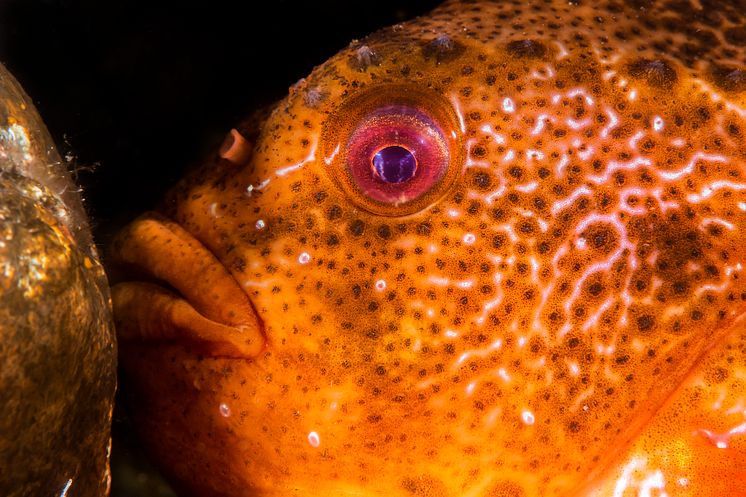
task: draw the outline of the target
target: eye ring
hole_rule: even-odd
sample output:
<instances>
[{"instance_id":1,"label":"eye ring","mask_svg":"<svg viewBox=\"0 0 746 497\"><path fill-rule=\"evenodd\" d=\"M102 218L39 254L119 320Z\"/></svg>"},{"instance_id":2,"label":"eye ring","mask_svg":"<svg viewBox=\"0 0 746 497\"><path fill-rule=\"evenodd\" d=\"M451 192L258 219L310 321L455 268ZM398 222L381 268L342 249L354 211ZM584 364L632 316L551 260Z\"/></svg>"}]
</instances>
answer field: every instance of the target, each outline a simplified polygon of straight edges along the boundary
<instances>
[{"instance_id":1,"label":"eye ring","mask_svg":"<svg viewBox=\"0 0 746 497\"><path fill-rule=\"evenodd\" d=\"M409 215L425 209L439 200L450 188L463 171L463 157L462 130L452 105L441 95L434 91L406 85L380 85L366 89L344 101L325 122L322 134L321 149L329 176L345 193L354 205L371 213L392 217Z\"/></svg>"}]
</instances>

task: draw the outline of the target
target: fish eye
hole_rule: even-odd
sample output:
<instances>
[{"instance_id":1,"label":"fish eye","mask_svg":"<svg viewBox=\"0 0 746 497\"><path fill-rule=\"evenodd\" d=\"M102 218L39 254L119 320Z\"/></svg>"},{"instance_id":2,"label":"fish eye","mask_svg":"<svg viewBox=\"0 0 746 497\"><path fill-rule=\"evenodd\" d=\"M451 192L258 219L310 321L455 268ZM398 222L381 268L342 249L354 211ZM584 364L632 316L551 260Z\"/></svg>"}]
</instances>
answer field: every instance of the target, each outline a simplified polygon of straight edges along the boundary
<instances>
[{"instance_id":1,"label":"fish eye","mask_svg":"<svg viewBox=\"0 0 746 497\"><path fill-rule=\"evenodd\" d=\"M377 178L386 183L401 183L409 180L413 178L417 170L417 160L413 152L406 148L399 145L388 145L376 152L372 160L372 164L374 173Z\"/></svg>"},{"instance_id":2,"label":"fish eye","mask_svg":"<svg viewBox=\"0 0 746 497\"><path fill-rule=\"evenodd\" d=\"M444 195L462 169L461 134L455 114L450 104L440 95L417 89L398 87L372 88L344 102L329 119L325 126L323 138L326 165L333 179L357 206L375 214L390 216L400 216L414 213L431 205Z\"/></svg>"},{"instance_id":3,"label":"fish eye","mask_svg":"<svg viewBox=\"0 0 746 497\"><path fill-rule=\"evenodd\" d=\"M409 106L398 105L380 108L363 117L349 136L345 148L345 160L346 172L360 193L374 201L396 207L411 202L427 192L442 178L448 167L449 151L440 129L428 116Z\"/></svg>"}]
</instances>

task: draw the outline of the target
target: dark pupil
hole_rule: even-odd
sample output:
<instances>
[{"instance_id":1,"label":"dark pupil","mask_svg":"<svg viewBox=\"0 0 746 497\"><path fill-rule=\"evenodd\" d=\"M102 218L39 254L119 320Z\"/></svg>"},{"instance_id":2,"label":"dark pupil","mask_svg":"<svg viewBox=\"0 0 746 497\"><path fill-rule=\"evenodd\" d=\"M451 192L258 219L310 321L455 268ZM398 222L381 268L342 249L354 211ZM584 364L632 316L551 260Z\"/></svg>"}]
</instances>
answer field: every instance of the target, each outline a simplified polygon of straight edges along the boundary
<instances>
[{"instance_id":1,"label":"dark pupil","mask_svg":"<svg viewBox=\"0 0 746 497\"><path fill-rule=\"evenodd\" d=\"M382 149L375 154L372 160L373 170L378 177L385 182L390 183L401 183L411 179L414 175L417 168L417 162L413 154L408 150L399 146L389 146Z\"/></svg>"}]
</instances>

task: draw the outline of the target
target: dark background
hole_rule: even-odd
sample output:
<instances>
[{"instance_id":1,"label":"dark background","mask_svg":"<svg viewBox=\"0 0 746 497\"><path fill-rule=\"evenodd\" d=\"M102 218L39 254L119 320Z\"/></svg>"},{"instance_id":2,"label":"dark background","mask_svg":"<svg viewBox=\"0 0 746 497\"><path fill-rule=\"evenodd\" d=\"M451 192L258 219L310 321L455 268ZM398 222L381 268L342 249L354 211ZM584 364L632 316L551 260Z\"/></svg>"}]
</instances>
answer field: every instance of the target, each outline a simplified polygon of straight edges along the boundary
<instances>
[{"instance_id":1,"label":"dark background","mask_svg":"<svg viewBox=\"0 0 746 497\"><path fill-rule=\"evenodd\" d=\"M17 78L35 102L63 156L67 157L82 188L98 245L104 247L117 227L154 204L190 163L219 142L231 125L255 108L286 96L288 87L355 38L361 38L379 28L423 14L440 2L436 0L401 0L245 1L174 2L131 0L0 0L0 59ZM152 497L172 495L150 472L132 437L125 410L118 407L114 416L113 497Z\"/></svg>"},{"instance_id":2,"label":"dark background","mask_svg":"<svg viewBox=\"0 0 746 497\"><path fill-rule=\"evenodd\" d=\"M113 227L152 205L165 189L176 181L185 166L220 141L232 124L258 106L286 96L288 87L355 38L361 38L379 28L425 13L439 2L435 0L404 0L240 1L168 2L153 0L0 0L0 58L32 97L63 155L73 157L99 244L105 244Z\"/></svg>"}]
</instances>

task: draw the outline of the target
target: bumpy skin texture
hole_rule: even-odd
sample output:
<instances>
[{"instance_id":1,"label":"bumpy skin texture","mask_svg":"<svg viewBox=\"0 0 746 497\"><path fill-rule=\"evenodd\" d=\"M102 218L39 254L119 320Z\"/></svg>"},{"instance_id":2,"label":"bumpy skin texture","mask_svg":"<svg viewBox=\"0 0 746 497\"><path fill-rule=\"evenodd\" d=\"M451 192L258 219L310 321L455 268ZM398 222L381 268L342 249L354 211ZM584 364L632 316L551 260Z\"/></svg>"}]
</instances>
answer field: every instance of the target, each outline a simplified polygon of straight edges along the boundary
<instances>
[{"instance_id":1,"label":"bumpy skin texture","mask_svg":"<svg viewBox=\"0 0 746 497\"><path fill-rule=\"evenodd\" d=\"M41 496L100 497L108 494L111 414L116 380L116 353L108 284L94 247L78 191L69 177L33 105L15 80L0 66L0 495L11 497Z\"/></svg>"},{"instance_id":2,"label":"bumpy skin texture","mask_svg":"<svg viewBox=\"0 0 746 497\"><path fill-rule=\"evenodd\" d=\"M115 243L112 261L122 270L136 265L142 273L170 283L171 291L138 282L115 287L115 311L124 341L122 357L136 399L133 409L147 444L186 495L575 496L687 496L746 495L746 287L743 274L746 255L746 5L742 2L602 2L450 2L425 17L381 31L345 49L299 83L265 120L250 120L240 131L255 143L251 158L224 150L172 190L161 212L136 221ZM395 206L381 215L367 211L361 193L345 189L335 145L344 146L349 114L403 95L440 119L444 132L456 140L450 151L457 178L419 211L398 216ZM211 320L231 326L234 349L214 342L184 307L174 288ZM222 308L219 293L236 285L249 297L254 310ZM195 253L214 257L198 268L176 262L192 260Z\"/></svg>"}]
</instances>

